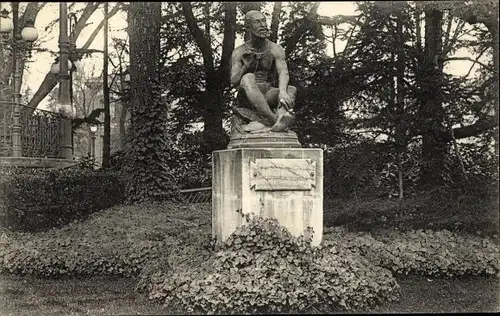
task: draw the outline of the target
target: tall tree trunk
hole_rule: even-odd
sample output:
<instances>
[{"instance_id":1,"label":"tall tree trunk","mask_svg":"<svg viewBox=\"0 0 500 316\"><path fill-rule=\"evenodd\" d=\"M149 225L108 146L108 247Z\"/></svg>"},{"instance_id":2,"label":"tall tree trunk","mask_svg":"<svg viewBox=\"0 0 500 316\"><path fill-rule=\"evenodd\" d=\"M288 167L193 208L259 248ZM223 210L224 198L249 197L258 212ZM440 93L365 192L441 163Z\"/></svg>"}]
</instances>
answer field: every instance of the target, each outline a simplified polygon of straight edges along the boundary
<instances>
[{"instance_id":1,"label":"tall tree trunk","mask_svg":"<svg viewBox=\"0 0 500 316\"><path fill-rule=\"evenodd\" d=\"M494 123L497 130L494 134L495 142L495 155L498 162L499 154L499 135L498 131L500 99L499 94L499 69L499 35L499 26L498 22L499 20L498 3L497 3L493 19L494 21L493 25L489 29L492 35L493 41L493 52L494 74L494 83L493 87L494 93Z\"/></svg>"},{"instance_id":2,"label":"tall tree trunk","mask_svg":"<svg viewBox=\"0 0 500 316\"><path fill-rule=\"evenodd\" d=\"M131 99L130 110L134 119L139 115L145 114L137 111L147 104L153 102L154 100L151 92L153 88L149 84L153 82L157 75L157 68L159 60L159 31L160 27L158 21L152 18L157 14L158 7L156 4L149 2L131 2L130 6L129 19L130 63L130 81ZM133 123L133 130L141 127Z\"/></svg>"},{"instance_id":3,"label":"tall tree trunk","mask_svg":"<svg viewBox=\"0 0 500 316\"><path fill-rule=\"evenodd\" d=\"M105 8L104 27L103 31L104 35L103 71L103 83L104 127L103 143L102 162L102 168L109 168L111 149L111 128L110 105L110 89L108 83L108 64L109 60L108 51L108 26L109 4L110 3L106 2L104 4Z\"/></svg>"},{"instance_id":4,"label":"tall tree trunk","mask_svg":"<svg viewBox=\"0 0 500 316\"><path fill-rule=\"evenodd\" d=\"M126 146L126 129L125 127L128 110L128 102L129 102L128 98L125 98L125 93L127 89L125 81L125 77L121 55L119 55L119 61L120 83L120 91L122 94L122 99L120 102L120 106L119 129L119 150L121 151L125 150Z\"/></svg>"},{"instance_id":5,"label":"tall tree trunk","mask_svg":"<svg viewBox=\"0 0 500 316\"><path fill-rule=\"evenodd\" d=\"M158 201L172 198L177 189L167 162L170 158L170 146L166 129L168 121L168 108L161 97L161 91L159 74L160 48L161 2L131 2L128 14L128 24L130 47L130 115L129 140L126 152L127 172L130 178L127 184L127 201L132 202Z\"/></svg>"},{"instance_id":6,"label":"tall tree trunk","mask_svg":"<svg viewBox=\"0 0 500 316\"><path fill-rule=\"evenodd\" d=\"M206 103L205 105L204 120L203 145L201 149L203 153L208 154L215 150L225 149L228 142L228 137L223 128L223 96L224 88L215 74L207 75Z\"/></svg>"},{"instance_id":7,"label":"tall tree trunk","mask_svg":"<svg viewBox=\"0 0 500 316\"><path fill-rule=\"evenodd\" d=\"M424 128L422 148L422 152L421 185L425 187L433 187L443 184L446 167L447 142L441 137L445 129L444 125L445 117L444 111L442 107L442 96L443 64L441 56L442 44L442 22L443 12L432 9L425 9L425 50L423 64L423 68L420 75L421 83L420 100L422 124Z\"/></svg>"},{"instance_id":8,"label":"tall tree trunk","mask_svg":"<svg viewBox=\"0 0 500 316\"><path fill-rule=\"evenodd\" d=\"M282 6L282 2L280 1L276 1L273 8L270 31L270 35L269 39L274 42L277 42L278 38L279 25L280 19L280 15Z\"/></svg>"},{"instance_id":9,"label":"tall tree trunk","mask_svg":"<svg viewBox=\"0 0 500 316\"><path fill-rule=\"evenodd\" d=\"M404 99L406 94L404 81L405 71L405 51L404 53L405 45L403 35L403 23L401 15L401 11L397 11L396 18L396 22L398 46L397 54L396 73L396 111L397 123L395 131L395 138L398 172L398 184L399 198L404 199L403 170L403 155L406 150L406 146L407 146L405 137L406 131L404 119L405 109Z\"/></svg>"},{"instance_id":10,"label":"tall tree trunk","mask_svg":"<svg viewBox=\"0 0 500 316\"><path fill-rule=\"evenodd\" d=\"M222 128L222 121L223 117L222 108L222 95L224 87L217 76L213 64L205 68L205 79L207 77L204 119L204 127L202 152L209 154L214 150L220 149L224 149L226 145L225 138L220 136L225 134ZM209 17L211 3L207 2L204 7L205 19L205 27L204 34L208 44L211 48L211 25Z\"/></svg>"}]
</instances>

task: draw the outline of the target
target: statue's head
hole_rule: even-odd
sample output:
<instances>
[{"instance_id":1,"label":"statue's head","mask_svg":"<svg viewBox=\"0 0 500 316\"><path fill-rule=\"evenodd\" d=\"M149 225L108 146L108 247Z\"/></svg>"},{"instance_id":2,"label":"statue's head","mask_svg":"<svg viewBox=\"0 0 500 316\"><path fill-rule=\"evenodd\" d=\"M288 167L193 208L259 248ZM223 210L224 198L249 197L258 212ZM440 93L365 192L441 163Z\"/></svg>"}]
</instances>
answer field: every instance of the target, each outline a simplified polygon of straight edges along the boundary
<instances>
[{"instance_id":1,"label":"statue's head","mask_svg":"<svg viewBox=\"0 0 500 316\"><path fill-rule=\"evenodd\" d=\"M250 32L253 37L265 38L269 36L269 31L265 17L260 11L252 10L245 13L245 21L246 29Z\"/></svg>"}]
</instances>

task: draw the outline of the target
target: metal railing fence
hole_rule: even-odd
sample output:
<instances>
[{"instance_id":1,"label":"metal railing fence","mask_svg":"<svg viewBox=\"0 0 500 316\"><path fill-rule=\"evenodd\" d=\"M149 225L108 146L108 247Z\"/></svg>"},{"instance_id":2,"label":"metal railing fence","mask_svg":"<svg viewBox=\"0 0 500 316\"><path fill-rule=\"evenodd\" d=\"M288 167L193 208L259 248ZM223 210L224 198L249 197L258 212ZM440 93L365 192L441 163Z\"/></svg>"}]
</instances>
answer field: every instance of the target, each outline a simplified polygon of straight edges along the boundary
<instances>
[{"instance_id":1,"label":"metal railing fence","mask_svg":"<svg viewBox=\"0 0 500 316\"><path fill-rule=\"evenodd\" d=\"M20 105L20 117L19 121L20 127L22 157L60 158L61 154L60 145L61 115L54 112L38 109L28 107L24 105ZM13 148L14 114L15 104L12 102L0 101L0 156L7 157L13 156Z\"/></svg>"}]
</instances>

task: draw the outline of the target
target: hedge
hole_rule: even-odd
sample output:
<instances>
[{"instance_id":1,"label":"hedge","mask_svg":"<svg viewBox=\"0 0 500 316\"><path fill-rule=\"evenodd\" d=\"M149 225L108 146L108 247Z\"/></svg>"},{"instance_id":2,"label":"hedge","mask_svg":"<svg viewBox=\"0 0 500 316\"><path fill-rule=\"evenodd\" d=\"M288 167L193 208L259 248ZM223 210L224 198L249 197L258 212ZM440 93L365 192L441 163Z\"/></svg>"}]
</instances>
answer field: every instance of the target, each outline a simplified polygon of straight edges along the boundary
<instances>
[{"instance_id":1,"label":"hedge","mask_svg":"<svg viewBox=\"0 0 500 316\"><path fill-rule=\"evenodd\" d=\"M17 169L5 170L1 171L0 188L0 221L3 227L20 231L36 231L49 229L53 227L59 227L73 220L78 219L100 210L105 209L122 202L124 198L124 183L116 173L108 171L71 168L69 169Z\"/></svg>"}]
</instances>

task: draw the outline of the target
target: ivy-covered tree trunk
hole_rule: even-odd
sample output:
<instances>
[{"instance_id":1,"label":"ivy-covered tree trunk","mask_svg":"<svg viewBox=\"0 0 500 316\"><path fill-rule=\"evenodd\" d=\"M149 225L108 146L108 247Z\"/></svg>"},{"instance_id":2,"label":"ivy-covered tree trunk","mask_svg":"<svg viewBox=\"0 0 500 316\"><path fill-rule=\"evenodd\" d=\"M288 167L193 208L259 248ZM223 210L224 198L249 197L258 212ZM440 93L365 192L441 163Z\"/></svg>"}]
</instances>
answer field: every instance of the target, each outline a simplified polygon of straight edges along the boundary
<instances>
[{"instance_id":1,"label":"ivy-covered tree trunk","mask_svg":"<svg viewBox=\"0 0 500 316\"><path fill-rule=\"evenodd\" d=\"M131 91L129 140L126 153L128 182L127 183L127 201L132 202L157 201L172 198L176 190L168 163L170 157L168 137L165 127L167 123L167 105L162 101L159 83L159 74L157 70L160 59L160 42L161 2L131 2L129 11L128 20L130 47L130 87Z\"/></svg>"},{"instance_id":2,"label":"ivy-covered tree trunk","mask_svg":"<svg viewBox=\"0 0 500 316\"><path fill-rule=\"evenodd\" d=\"M442 22L443 12L433 9L425 9L425 48L423 64L419 78L421 90L420 93L420 100L423 136L422 151L421 185L426 186L437 186L443 184L445 174L446 166L447 141L442 138L446 131L444 126L445 116L444 110L442 106L442 98L443 62L441 57L442 47Z\"/></svg>"}]
</instances>

